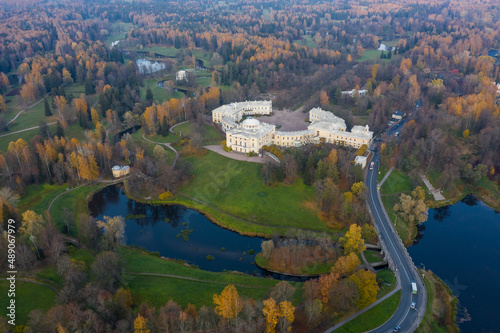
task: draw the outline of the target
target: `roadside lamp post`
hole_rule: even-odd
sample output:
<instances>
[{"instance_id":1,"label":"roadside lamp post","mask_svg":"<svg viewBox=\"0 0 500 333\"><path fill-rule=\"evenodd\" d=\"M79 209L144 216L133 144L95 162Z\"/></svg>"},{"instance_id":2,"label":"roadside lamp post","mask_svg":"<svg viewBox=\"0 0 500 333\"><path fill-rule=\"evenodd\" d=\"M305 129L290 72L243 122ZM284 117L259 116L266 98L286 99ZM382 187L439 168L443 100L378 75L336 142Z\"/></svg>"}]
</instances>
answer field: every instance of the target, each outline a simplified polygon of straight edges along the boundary
<instances>
[{"instance_id":1,"label":"roadside lamp post","mask_svg":"<svg viewBox=\"0 0 500 333\"><path fill-rule=\"evenodd\" d=\"M426 266L422 263L419 265L423 266L422 278L424 279L425 267Z\"/></svg>"}]
</instances>

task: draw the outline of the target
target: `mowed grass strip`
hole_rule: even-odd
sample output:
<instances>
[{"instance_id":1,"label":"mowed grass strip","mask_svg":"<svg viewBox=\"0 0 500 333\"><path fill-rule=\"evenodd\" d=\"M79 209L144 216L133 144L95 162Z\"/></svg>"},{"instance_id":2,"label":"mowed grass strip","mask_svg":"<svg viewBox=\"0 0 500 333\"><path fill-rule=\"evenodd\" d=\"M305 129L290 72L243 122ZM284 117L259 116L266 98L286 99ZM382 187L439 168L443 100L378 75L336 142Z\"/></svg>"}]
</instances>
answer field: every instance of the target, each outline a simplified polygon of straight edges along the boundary
<instances>
[{"instance_id":1,"label":"mowed grass strip","mask_svg":"<svg viewBox=\"0 0 500 333\"><path fill-rule=\"evenodd\" d=\"M410 178L403 172L399 170L393 170L389 176L381 186L381 194L389 194L412 191L413 189Z\"/></svg>"},{"instance_id":2,"label":"mowed grass strip","mask_svg":"<svg viewBox=\"0 0 500 333\"><path fill-rule=\"evenodd\" d=\"M194 177L190 182L180 188L179 191L240 218L264 225L292 228L301 228L315 231L326 232L331 231L324 222L318 218L318 213L314 206L314 191L312 187L304 185L300 179L292 186L278 185L274 187L265 187L260 175L261 164L238 161L227 158L213 152L209 152L203 156L191 157L186 158L192 165ZM177 194L176 201L182 201L186 198Z\"/></svg>"},{"instance_id":3,"label":"mowed grass strip","mask_svg":"<svg viewBox=\"0 0 500 333\"><path fill-rule=\"evenodd\" d=\"M396 310L398 306L400 299L401 295L401 291L399 291L373 308L362 314L351 321L340 327L340 328L334 331L337 333L357 333L366 332L380 326L388 320L393 314Z\"/></svg>"},{"instance_id":4,"label":"mowed grass strip","mask_svg":"<svg viewBox=\"0 0 500 333\"><path fill-rule=\"evenodd\" d=\"M268 288L272 287L279 282L278 280L228 273L211 272L189 267L185 265L148 254L142 252L128 247L120 247L118 252L125 263L125 271L129 272L167 274L205 280L209 283L213 281L218 282L222 285L231 284L237 284L241 285ZM291 282L293 285L300 286L303 284Z\"/></svg>"},{"instance_id":5,"label":"mowed grass strip","mask_svg":"<svg viewBox=\"0 0 500 333\"><path fill-rule=\"evenodd\" d=\"M146 95L147 86L151 88L153 95L153 99L159 102L159 103L163 103L164 101L168 101L172 98L181 99L183 98L184 94L180 92L166 89L158 86L158 81L162 81L155 78L150 78L145 80L145 87L140 89L140 94L144 99Z\"/></svg>"},{"instance_id":6,"label":"mowed grass strip","mask_svg":"<svg viewBox=\"0 0 500 333\"><path fill-rule=\"evenodd\" d=\"M187 306L190 302L199 308L204 305L209 306L213 306L213 295L221 293L226 285L217 283L203 282L184 280L175 278L151 276L129 275L127 274L123 276L132 292L134 302L138 305L145 302L152 306L159 308L163 306L171 299L183 307ZM239 295L244 298L252 298L257 300L261 300L267 297L270 293L270 288L260 288L236 286Z\"/></svg>"},{"instance_id":7,"label":"mowed grass strip","mask_svg":"<svg viewBox=\"0 0 500 333\"><path fill-rule=\"evenodd\" d=\"M61 185L52 184L52 185L44 183L45 184L34 184L30 185L25 188L25 194L21 198L18 206L20 213L22 213L27 210L32 210L39 214L44 214L50 203L55 197L61 193L65 192L69 185L65 184Z\"/></svg>"},{"instance_id":8,"label":"mowed grass strip","mask_svg":"<svg viewBox=\"0 0 500 333\"><path fill-rule=\"evenodd\" d=\"M16 282L16 294L15 298L16 302L16 325L26 324L29 319L28 315L31 310L40 309L46 311L55 305L56 305L56 293L49 288L45 286L18 280ZM7 312L7 306L9 305L10 299L7 294L9 289L9 282L4 280L0 280L0 306L3 310L3 317Z\"/></svg>"}]
</instances>

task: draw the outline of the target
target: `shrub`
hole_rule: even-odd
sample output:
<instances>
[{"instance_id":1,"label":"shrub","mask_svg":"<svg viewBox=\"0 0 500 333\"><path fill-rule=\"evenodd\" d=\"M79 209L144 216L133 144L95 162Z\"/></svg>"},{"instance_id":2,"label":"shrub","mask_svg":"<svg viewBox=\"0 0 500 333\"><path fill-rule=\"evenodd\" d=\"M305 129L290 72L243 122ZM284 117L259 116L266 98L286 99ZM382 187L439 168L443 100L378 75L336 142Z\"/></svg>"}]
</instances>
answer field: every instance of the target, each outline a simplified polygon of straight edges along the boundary
<instances>
[{"instance_id":1,"label":"shrub","mask_svg":"<svg viewBox=\"0 0 500 333\"><path fill-rule=\"evenodd\" d=\"M167 192L164 192L159 195L159 199L163 200L167 200L173 197L173 194L169 191L165 191Z\"/></svg>"},{"instance_id":2,"label":"shrub","mask_svg":"<svg viewBox=\"0 0 500 333\"><path fill-rule=\"evenodd\" d=\"M210 255L207 255L206 259L207 261L211 261L215 259L214 256Z\"/></svg>"}]
</instances>

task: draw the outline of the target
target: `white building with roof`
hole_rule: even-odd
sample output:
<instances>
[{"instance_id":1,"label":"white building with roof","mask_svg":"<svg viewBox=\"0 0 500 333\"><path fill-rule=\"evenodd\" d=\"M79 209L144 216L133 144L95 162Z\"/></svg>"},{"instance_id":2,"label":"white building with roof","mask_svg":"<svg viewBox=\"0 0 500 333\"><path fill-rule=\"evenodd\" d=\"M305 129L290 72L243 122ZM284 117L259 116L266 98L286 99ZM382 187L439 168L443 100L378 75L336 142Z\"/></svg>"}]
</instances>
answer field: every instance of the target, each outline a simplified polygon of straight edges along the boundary
<instances>
[{"instance_id":1,"label":"white building with roof","mask_svg":"<svg viewBox=\"0 0 500 333\"><path fill-rule=\"evenodd\" d=\"M257 119L249 118L240 123L236 127L226 131L226 145L235 151L246 153L253 152L258 153L262 146L272 144L276 126L258 121Z\"/></svg>"},{"instance_id":2,"label":"white building with roof","mask_svg":"<svg viewBox=\"0 0 500 333\"><path fill-rule=\"evenodd\" d=\"M123 166L115 165L114 167L113 165L112 172L114 177L117 178L127 175L130 173L130 167L128 166Z\"/></svg>"},{"instance_id":3,"label":"white building with roof","mask_svg":"<svg viewBox=\"0 0 500 333\"><path fill-rule=\"evenodd\" d=\"M367 160L367 156L356 156L355 159L354 163L357 165L360 165L362 168L363 170L366 166Z\"/></svg>"},{"instance_id":4,"label":"white building with roof","mask_svg":"<svg viewBox=\"0 0 500 333\"><path fill-rule=\"evenodd\" d=\"M363 96L369 91L364 89L360 90L352 89L353 90L345 91L341 91L342 95L348 95L352 97L356 95L357 93L359 96Z\"/></svg>"},{"instance_id":5,"label":"white building with roof","mask_svg":"<svg viewBox=\"0 0 500 333\"><path fill-rule=\"evenodd\" d=\"M276 130L274 125L265 123L253 118L249 118L240 123L243 115L272 114L272 105L269 101L260 103L254 102L235 103L222 106L214 110L212 115L213 121L222 125L222 129L226 132L226 145L235 151L246 153L253 152L257 153L265 145L274 145L282 147L299 147L309 143L318 143L322 141L339 145L346 145L355 148L360 148L363 144L370 145L373 135L368 126L354 126L349 133L344 120L327 111L317 108L312 109L309 113L309 119L311 123L306 130L298 131L282 131Z\"/></svg>"},{"instance_id":6,"label":"white building with roof","mask_svg":"<svg viewBox=\"0 0 500 333\"><path fill-rule=\"evenodd\" d=\"M241 102L224 105L212 111L212 118L213 122L217 123L221 123L223 126L223 130L226 131L227 129L234 128L233 122L238 122L242 120L243 116L254 115L272 115L272 101L247 101L245 102Z\"/></svg>"}]
</instances>

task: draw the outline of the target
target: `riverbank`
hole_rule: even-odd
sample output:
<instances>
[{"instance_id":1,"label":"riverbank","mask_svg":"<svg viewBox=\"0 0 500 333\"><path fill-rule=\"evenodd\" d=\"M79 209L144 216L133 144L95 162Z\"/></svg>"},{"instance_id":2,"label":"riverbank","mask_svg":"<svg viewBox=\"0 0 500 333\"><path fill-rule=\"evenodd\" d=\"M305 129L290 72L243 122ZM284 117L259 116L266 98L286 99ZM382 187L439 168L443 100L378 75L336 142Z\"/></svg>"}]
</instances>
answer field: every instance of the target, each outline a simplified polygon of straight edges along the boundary
<instances>
[{"instance_id":1,"label":"riverbank","mask_svg":"<svg viewBox=\"0 0 500 333\"><path fill-rule=\"evenodd\" d=\"M425 276L424 280L428 294L428 299L425 313L419 326L415 332L418 333L437 332L458 333L459 329L456 323L457 305L458 300L453 294L450 288L438 277L431 271L427 271L419 270Z\"/></svg>"}]
</instances>

